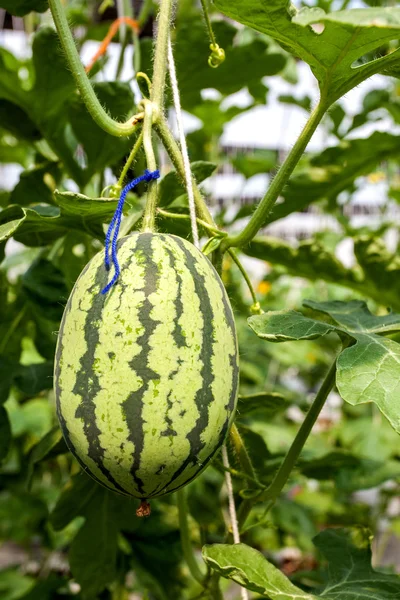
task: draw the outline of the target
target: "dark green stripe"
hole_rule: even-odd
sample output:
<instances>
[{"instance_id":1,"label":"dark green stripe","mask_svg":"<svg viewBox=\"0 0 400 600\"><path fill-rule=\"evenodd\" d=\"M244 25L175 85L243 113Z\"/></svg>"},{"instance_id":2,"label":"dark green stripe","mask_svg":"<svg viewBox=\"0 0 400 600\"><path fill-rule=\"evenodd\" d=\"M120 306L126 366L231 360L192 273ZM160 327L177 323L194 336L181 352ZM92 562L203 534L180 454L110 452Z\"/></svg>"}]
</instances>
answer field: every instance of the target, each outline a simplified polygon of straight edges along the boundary
<instances>
[{"instance_id":1,"label":"dark green stripe","mask_svg":"<svg viewBox=\"0 0 400 600\"><path fill-rule=\"evenodd\" d=\"M71 303L69 302L65 310L61 323L59 334L59 342L57 348L55 364L55 384L56 406L56 410L62 433L67 446L70 451L74 456L84 471L98 483L110 490L115 492L115 488L108 486L93 474L79 456L70 437L67 425L61 410L61 405L60 400L62 392L62 389L59 383L60 371L60 360L62 352L62 336L64 328L66 315L68 314L71 308Z\"/></svg>"},{"instance_id":2,"label":"dark green stripe","mask_svg":"<svg viewBox=\"0 0 400 600\"><path fill-rule=\"evenodd\" d=\"M203 462L198 464L198 467L194 473L186 480L181 484L171 489L167 487L173 483L173 479L164 486L163 490L168 488L166 492L163 492L169 494L181 488L189 483L197 477L206 467L215 455L220 449L225 439L228 429L230 418L228 418L225 423L220 433L216 446L209 455ZM152 495L148 496L148 499L156 494L160 495L160 491L157 489Z\"/></svg>"},{"instance_id":3,"label":"dark green stripe","mask_svg":"<svg viewBox=\"0 0 400 600\"><path fill-rule=\"evenodd\" d=\"M214 401L212 386L214 379L212 368L213 345L214 339L214 328L213 326L214 316L210 299L204 277L196 268L197 261L186 247L183 241L175 237L171 240L178 246L185 256L185 265L193 280L196 295L199 297L200 307L203 318L202 346L199 359L202 365L201 372L202 382L202 386L196 393L195 401L199 414L194 427L186 436L190 444L190 449L188 457L170 479L170 483L179 477L189 465L195 465L198 461L198 456L200 452L204 447L205 443L201 441L201 435L207 427L209 419L208 410L209 405Z\"/></svg>"},{"instance_id":4,"label":"dark green stripe","mask_svg":"<svg viewBox=\"0 0 400 600\"><path fill-rule=\"evenodd\" d=\"M171 250L165 245L164 246L168 255L171 268L174 270L178 286L177 292L173 300L174 302L175 313L174 324L174 329L172 333L173 338L178 348L187 347L187 342L181 326L179 322L183 314L182 291L182 285L183 283L182 278L176 266L176 258ZM159 238L165 243L165 236L160 235Z\"/></svg>"},{"instance_id":5,"label":"dark green stripe","mask_svg":"<svg viewBox=\"0 0 400 600\"><path fill-rule=\"evenodd\" d=\"M96 421L95 410L96 406L94 400L101 388L98 376L92 367L94 363L96 350L99 344L99 329L101 325L102 313L106 302L109 296L100 293L108 281L108 273L102 263L96 273L95 281L88 291L93 294L92 304L86 315L84 330L84 337L87 349L80 361L80 369L72 392L80 396L82 400L75 413L75 417L83 421L84 433L88 441L88 455L95 463L104 476L121 492L125 491L115 480L108 469L103 465L104 455L104 449L101 445L99 437L101 433ZM110 289L109 294L117 293L118 287Z\"/></svg>"},{"instance_id":6,"label":"dark green stripe","mask_svg":"<svg viewBox=\"0 0 400 600\"><path fill-rule=\"evenodd\" d=\"M159 275L158 265L153 259L153 251L151 243L154 234L148 233L141 233L138 238L135 254L140 253L144 268L144 280L145 284L143 290L145 298L138 312L138 319L144 329L143 334L135 340L141 349L139 354L131 360L130 367L143 382L142 386L136 391L130 394L122 405L126 418L126 422L129 429L128 439L134 444L133 461L131 473L140 494L145 494L143 482L137 474L137 470L140 468L141 456L144 444L144 422L142 414L144 405L143 398L148 388L151 380L160 380L160 375L150 368L148 363L149 353L151 349L149 341L152 334L160 322L151 318L151 313L153 306L149 299L150 295L157 291Z\"/></svg>"},{"instance_id":7,"label":"dark green stripe","mask_svg":"<svg viewBox=\"0 0 400 600\"><path fill-rule=\"evenodd\" d=\"M236 327L232 309L228 299L226 291L222 281L214 267L211 265L213 269L221 291L224 307L225 318L232 333L232 337L234 341L235 349L235 353L229 355L230 364L232 369L232 384L231 391L228 403L225 408L231 413L234 411L236 405L237 393L239 378L238 348L238 344L236 332Z\"/></svg>"}]
</instances>

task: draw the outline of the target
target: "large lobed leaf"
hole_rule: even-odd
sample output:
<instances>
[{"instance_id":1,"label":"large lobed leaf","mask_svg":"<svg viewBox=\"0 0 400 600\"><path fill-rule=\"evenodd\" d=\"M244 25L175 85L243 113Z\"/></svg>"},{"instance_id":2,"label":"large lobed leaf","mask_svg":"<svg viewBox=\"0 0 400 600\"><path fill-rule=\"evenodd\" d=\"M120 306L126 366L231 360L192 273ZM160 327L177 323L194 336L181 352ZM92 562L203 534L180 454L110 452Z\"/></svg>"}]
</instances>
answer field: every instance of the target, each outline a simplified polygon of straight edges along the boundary
<instances>
[{"instance_id":1,"label":"large lobed leaf","mask_svg":"<svg viewBox=\"0 0 400 600\"><path fill-rule=\"evenodd\" d=\"M7 10L10 14L21 17L33 11L40 12L45 12L48 8L48 0L0 0L0 8Z\"/></svg>"},{"instance_id":2,"label":"large lobed leaf","mask_svg":"<svg viewBox=\"0 0 400 600\"><path fill-rule=\"evenodd\" d=\"M265 559L260 552L244 544L231 545L217 544L203 546L203 557L207 564L222 576L235 581L250 590L264 595L271 600L316 600L320 598L335 600L353 600L357 598L364 600L391 600L400 597L400 580L398 576L376 571L371 567L371 553L368 543L368 538L364 532L338 529L333 531L328 529L314 537L314 543L327 560L328 564L327 581L325 586L311 594L292 584L282 572Z\"/></svg>"},{"instance_id":3,"label":"large lobed leaf","mask_svg":"<svg viewBox=\"0 0 400 600\"><path fill-rule=\"evenodd\" d=\"M295 311L273 311L253 316L248 319L249 324L258 337L273 342L292 340L314 339L330 332L335 332L351 341L352 345L344 349L338 357L336 383L340 394L344 400L353 405L369 402L375 403L396 431L400 434L400 405L398 399L400 395L400 344L384 336L400 332L400 314L394 313L378 316L371 314L365 302L356 300L345 302L338 301L318 302L307 300L303 304L307 307L330 318L330 323L307 317Z\"/></svg>"},{"instance_id":4,"label":"large lobed leaf","mask_svg":"<svg viewBox=\"0 0 400 600\"><path fill-rule=\"evenodd\" d=\"M400 55L399 50L380 58L355 67L356 61L394 39L398 39L400 30L400 8L393 7L344 10L327 14L320 8L302 8L299 12L288 0L213 0L218 9L228 16L276 39L283 47L309 64L318 81L324 99L331 103L374 73L382 73L399 63Z\"/></svg>"},{"instance_id":5,"label":"large lobed leaf","mask_svg":"<svg viewBox=\"0 0 400 600\"><path fill-rule=\"evenodd\" d=\"M129 150L132 145L132 139L113 137L102 130L92 119L79 96L75 94L76 86L72 75L60 47L56 32L49 28L42 28L34 36L32 47L32 60L27 62L20 61L4 49L0 47L0 100L3 104L3 111L0 103L0 125L24 137L34 141L39 137L44 137L51 149L62 162L69 175L82 187L91 179L95 172L116 164ZM128 84L120 82L102 82L95 85L95 89L100 101L113 118L122 120L134 112L134 97ZM19 77L20 68L27 68L32 85L31 90Z\"/></svg>"},{"instance_id":6,"label":"large lobed leaf","mask_svg":"<svg viewBox=\"0 0 400 600\"><path fill-rule=\"evenodd\" d=\"M247 246L243 249L245 253L256 258L270 262L275 265L282 265L291 275L308 278L313 281L320 279L347 287L373 299L380 304L384 304L400 311L400 260L398 256L389 252L380 238L365 235L354 238L354 247L358 264L351 268L346 268L319 238L302 241L296 248L282 240L267 236L257 237Z\"/></svg>"}]
</instances>

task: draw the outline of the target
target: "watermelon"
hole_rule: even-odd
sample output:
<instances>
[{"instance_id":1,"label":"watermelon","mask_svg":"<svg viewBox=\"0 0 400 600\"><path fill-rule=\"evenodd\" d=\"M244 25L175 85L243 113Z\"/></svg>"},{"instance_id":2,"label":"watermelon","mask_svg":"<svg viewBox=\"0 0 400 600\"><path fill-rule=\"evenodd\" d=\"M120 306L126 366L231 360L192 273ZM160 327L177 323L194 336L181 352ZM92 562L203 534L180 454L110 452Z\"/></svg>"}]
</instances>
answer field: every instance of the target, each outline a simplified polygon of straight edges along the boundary
<instances>
[{"instance_id":1,"label":"watermelon","mask_svg":"<svg viewBox=\"0 0 400 600\"><path fill-rule=\"evenodd\" d=\"M84 469L99 483L113 491L145 500L173 492L197 477L221 447L235 412L238 386L238 352L235 325L230 303L220 278L207 258L190 243L178 237L155 233L135 233L118 241L118 254L121 270L120 278L106 295L100 294L110 275L106 270L102 251L90 261L78 279L66 306L58 338L55 366L55 391L58 417L67 445Z\"/></svg>"}]
</instances>

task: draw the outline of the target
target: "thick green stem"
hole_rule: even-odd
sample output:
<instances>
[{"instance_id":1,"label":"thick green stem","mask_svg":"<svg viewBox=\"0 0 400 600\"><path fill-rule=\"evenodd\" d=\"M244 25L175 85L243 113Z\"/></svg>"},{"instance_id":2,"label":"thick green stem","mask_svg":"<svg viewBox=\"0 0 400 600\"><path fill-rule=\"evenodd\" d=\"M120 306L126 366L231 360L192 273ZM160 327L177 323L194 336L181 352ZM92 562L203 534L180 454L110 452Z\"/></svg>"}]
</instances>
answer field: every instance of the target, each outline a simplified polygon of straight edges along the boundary
<instances>
[{"instance_id":1,"label":"thick green stem","mask_svg":"<svg viewBox=\"0 0 400 600\"><path fill-rule=\"evenodd\" d=\"M167 68L168 40L170 35L172 10L173 0L161 0L158 21L158 30L155 48L155 52L153 74L151 100L156 106L161 114L163 109L165 84Z\"/></svg>"},{"instance_id":2,"label":"thick green stem","mask_svg":"<svg viewBox=\"0 0 400 600\"><path fill-rule=\"evenodd\" d=\"M282 191L294 169L302 156L310 140L326 111L327 107L324 103L320 102L312 112L301 134L273 180L268 190L256 209L249 222L241 233L236 236L226 238L221 245L221 251L225 251L230 247L241 247L246 245L253 239L260 229L265 223L268 216L275 203Z\"/></svg>"},{"instance_id":3,"label":"thick green stem","mask_svg":"<svg viewBox=\"0 0 400 600\"><path fill-rule=\"evenodd\" d=\"M204 585L206 575L201 572L197 561L194 555L189 533L188 520L188 511L186 499L186 491L182 488L177 491L177 500L179 515L179 524L181 541L183 553L188 567L192 577L202 585Z\"/></svg>"},{"instance_id":4,"label":"thick green stem","mask_svg":"<svg viewBox=\"0 0 400 600\"><path fill-rule=\"evenodd\" d=\"M296 463L327 398L335 383L336 371L336 357L326 376L290 448L287 453L285 458L268 489L259 499L269 501L273 505L284 487Z\"/></svg>"},{"instance_id":5,"label":"thick green stem","mask_svg":"<svg viewBox=\"0 0 400 600\"><path fill-rule=\"evenodd\" d=\"M177 143L173 136L163 115L159 115L159 117L155 124L155 129L161 140L183 184L185 184L185 173L183 160L181 152ZM193 187L197 213L198 217L215 228L216 226L194 178L193 179Z\"/></svg>"},{"instance_id":6,"label":"thick green stem","mask_svg":"<svg viewBox=\"0 0 400 600\"><path fill-rule=\"evenodd\" d=\"M145 101L145 115L143 129L143 144L146 157L147 166L150 171L155 171L157 167L152 140L153 114L153 104L149 101ZM157 181L151 181L148 186L146 205L143 218L142 231L147 232L153 232L155 228L155 220L157 204Z\"/></svg>"},{"instance_id":7,"label":"thick green stem","mask_svg":"<svg viewBox=\"0 0 400 600\"><path fill-rule=\"evenodd\" d=\"M132 117L125 123L119 123L110 117L99 102L82 64L72 35L67 20L64 10L61 4L61 0L49 0L49 5L58 34L70 68L87 109L96 123L109 134L119 137L132 135L136 128L137 124L142 118L144 114L141 113Z\"/></svg>"}]
</instances>

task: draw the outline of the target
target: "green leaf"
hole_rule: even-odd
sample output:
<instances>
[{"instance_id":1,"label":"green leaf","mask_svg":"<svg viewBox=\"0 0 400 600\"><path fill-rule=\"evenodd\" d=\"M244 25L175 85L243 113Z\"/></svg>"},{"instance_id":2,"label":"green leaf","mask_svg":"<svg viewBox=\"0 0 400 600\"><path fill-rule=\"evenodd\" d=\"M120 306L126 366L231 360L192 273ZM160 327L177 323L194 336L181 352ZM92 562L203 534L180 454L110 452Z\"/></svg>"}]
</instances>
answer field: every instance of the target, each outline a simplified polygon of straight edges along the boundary
<instances>
[{"instance_id":1,"label":"green leaf","mask_svg":"<svg viewBox=\"0 0 400 600\"><path fill-rule=\"evenodd\" d=\"M0 406L0 462L5 458L8 452L9 446L11 442L11 430L7 412L3 406Z\"/></svg>"},{"instance_id":2,"label":"green leaf","mask_svg":"<svg viewBox=\"0 0 400 600\"><path fill-rule=\"evenodd\" d=\"M204 123L201 131L204 137L212 143L212 138L216 136L220 137L223 133L225 125L239 115L251 109L254 105L251 104L245 107L231 106L224 108L222 100L216 100L206 99L199 104L191 108L190 112ZM193 133L199 133L198 129Z\"/></svg>"},{"instance_id":3,"label":"green leaf","mask_svg":"<svg viewBox=\"0 0 400 600\"><path fill-rule=\"evenodd\" d=\"M45 362L41 363L28 365L20 365L15 375L14 379L15 383L21 391L29 396L33 396L38 394L44 390L51 389L53 386L53 362Z\"/></svg>"},{"instance_id":4,"label":"green leaf","mask_svg":"<svg viewBox=\"0 0 400 600\"><path fill-rule=\"evenodd\" d=\"M68 449L63 439L60 428L57 426L48 432L32 449L29 455L27 482L28 487L30 486L35 466L40 462L52 456L68 452Z\"/></svg>"},{"instance_id":5,"label":"green leaf","mask_svg":"<svg viewBox=\"0 0 400 600\"><path fill-rule=\"evenodd\" d=\"M117 563L117 542L122 523L128 527L130 520L136 519L135 512L135 500L120 497L104 488L96 483L83 473L79 473L61 495L51 516L51 523L56 530L62 529L78 516L85 516L85 522L74 539L70 548L69 559L73 575L82 588L82 595L86 600L97 598L100 592L115 579Z\"/></svg>"},{"instance_id":6,"label":"green leaf","mask_svg":"<svg viewBox=\"0 0 400 600\"><path fill-rule=\"evenodd\" d=\"M85 184L95 173L101 171L107 166L113 167L129 152L134 142L134 136L119 138L106 133L94 122L81 98L74 95L69 105L68 116L77 140L80 145L80 151L84 153L85 166L82 180ZM133 114L135 105L134 97L129 84L117 81L96 83L94 89L97 96L102 105L106 107L111 117L120 121L126 119L128 114Z\"/></svg>"},{"instance_id":7,"label":"green leaf","mask_svg":"<svg viewBox=\"0 0 400 600\"><path fill-rule=\"evenodd\" d=\"M399 301L400 293L400 258L397 252L389 252L382 239L373 234L357 236L354 240L354 252L357 260L364 274L366 280L374 284L377 291L377 295L376 299L379 304L386 304L400 310L400 305Z\"/></svg>"},{"instance_id":8,"label":"green leaf","mask_svg":"<svg viewBox=\"0 0 400 600\"><path fill-rule=\"evenodd\" d=\"M4 9L10 13L16 16L22 17L30 12L34 11L42 13L48 9L48 0L0 0L0 8Z\"/></svg>"},{"instance_id":9,"label":"green leaf","mask_svg":"<svg viewBox=\"0 0 400 600\"><path fill-rule=\"evenodd\" d=\"M86 475L82 471L74 476L62 492L53 511L50 515L50 521L53 527L56 531L63 530L75 517L85 515L88 506L96 494L98 486Z\"/></svg>"},{"instance_id":10,"label":"green leaf","mask_svg":"<svg viewBox=\"0 0 400 600\"><path fill-rule=\"evenodd\" d=\"M18 367L18 363L11 360L6 356L0 354L0 405L7 401L12 383L14 378L15 373Z\"/></svg>"},{"instance_id":11,"label":"green leaf","mask_svg":"<svg viewBox=\"0 0 400 600\"><path fill-rule=\"evenodd\" d=\"M103 242L104 236L103 223L108 222L114 213L118 200L106 198L89 198L81 194L70 192L63 193L56 190L54 194L54 200L59 207L39 204L33 207L22 207L18 205L10 205L0 213L0 243L12 236L18 241L28 246L34 247L46 245L65 235L72 230L87 233Z\"/></svg>"},{"instance_id":12,"label":"green leaf","mask_svg":"<svg viewBox=\"0 0 400 600\"><path fill-rule=\"evenodd\" d=\"M265 149L254 150L253 154L239 154L232 159L232 163L236 170L243 174L247 178L253 177L254 175L263 174L271 170L276 166L277 158L276 152Z\"/></svg>"},{"instance_id":13,"label":"green leaf","mask_svg":"<svg viewBox=\"0 0 400 600\"><path fill-rule=\"evenodd\" d=\"M25 171L21 175L18 183L12 192L10 198L10 204L17 204L21 206L26 206L44 203L53 204L53 198L51 190L45 181L45 177L48 173L53 180L58 179L59 175L58 163L47 163Z\"/></svg>"},{"instance_id":14,"label":"green leaf","mask_svg":"<svg viewBox=\"0 0 400 600\"><path fill-rule=\"evenodd\" d=\"M16 137L31 142L35 142L41 138L40 132L33 121L21 107L7 100L0 100L0 123L2 128L8 131Z\"/></svg>"},{"instance_id":15,"label":"green leaf","mask_svg":"<svg viewBox=\"0 0 400 600\"><path fill-rule=\"evenodd\" d=\"M318 597L328 598L334 600L353 600L358 597L363 600L391 600L400 594L400 577L386 573L382 573L373 569L371 565L371 551L369 546L370 536L369 532L360 530L327 529L313 538L316 546L328 561L328 581Z\"/></svg>"},{"instance_id":16,"label":"green leaf","mask_svg":"<svg viewBox=\"0 0 400 600\"><path fill-rule=\"evenodd\" d=\"M3 569L0 573L0 592L2 600L21 600L24 596L34 585L34 578L23 574L11 568L9 569Z\"/></svg>"},{"instance_id":17,"label":"green leaf","mask_svg":"<svg viewBox=\"0 0 400 600\"><path fill-rule=\"evenodd\" d=\"M273 342L282 342L290 340L306 340L315 339L335 330L333 326L304 316L299 312L292 310L285 310L283 311L273 311L262 314L249 317L248 322L251 327L258 337Z\"/></svg>"},{"instance_id":18,"label":"green leaf","mask_svg":"<svg viewBox=\"0 0 400 600\"><path fill-rule=\"evenodd\" d=\"M291 583L285 575L265 559L261 553L244 544L227 545L221 544L207 545L203 547L203 557L207 564L225 578L231 579L252 591L265 595L272 600L316 600L321 597L333 600L353 600L357 598L364 600L390 600L400 595L400 578L396 575L378 572L372 568L368 532L359 530L327 529L314 538L314 543L328 561L327 582L324 588L313 594L307 593Z\"/></svg>"},{"instance_id":19,"label":"green leaf","mask_svg":"<svg viewBox=\"0 0 400 600\"><path fill-rule=\"evenodd\" d=\"M170 171L162 180L159 186L159 206L164 207L170 205L175 199L184 194L186 191L182 184L175 171ZM217 167L215 164L204 161L191 162L191 167L192 173L197 183L200 183L212 175Z\"/></svg>"},{"instance_id":20,"label":"green leaf","mask_svg":"<svg viewBox=\"0 0 400 600\"><path fill-rule=\"evenodd\" d=\"M317 311L329 315L338 325L343 327L347 332L376 334L400 332L400 314L389 312L388 314L378 316L371 314L365 301L355 300L345 302L337 301L317 302L310 300L304 300L303 305Z\"/></svg>"},{"instance_id":21,"label":"green leaf","mask_svg":"<svg viewBox=\"0 0 400 600\"><path fill-rule=\"evenodd\" d=\"M391 158L395 159L400 156L400 151L397 137L388 133L379 131L364 139L357 139L341 141L338 145L327 148L321 153L311 158L310 163L296 170L294 174L290 179L282 194L285 201L276 205L268 218L268 222L273 222L294 212L303 210L312 203L325 199L335 199L342 192L353 187L357 178L368 174L383 161Z\"/></svg>"},{"instance_id":22,"label":"green leaf","mask_svg":"<svg viewBox=\"0 0 400 600\"><path fill-rule=\"evenodd\" d=\"M359 66L355 65L358 60L394 39L399 39L400 23L400 8L376 8L345 10L327 14L320 8L302 8L299 12L288 0L272 0L266 3L261 0L215 0L216 7L228 16L242 23L274 38L286 49L309 64L318 81L323 97L332 103L367 78L376 73L383 73L399 60L399 50L380 58Z\"/></svg>"},{"instance_id":23,"label":"green leaf","mask_svg":"<svg viewBox=\"0 0 400 600\"><path fill-rule=\"evenodd\" d=\"M400 344L392 340L373 335L356 334L357 343L343 351L337 360L337 384L338 390L343 399L353 405L369 402L374 402L389 421L395 430L400 434L400 407L399 403L400 385Z\"/></svg>"},{"instance_id":24,"label":"green leaf","mask_svg":"<svg viewBox=\"0 0 400 600\"><path fill-rule=\"evenodd\" d=\"M394 460L389 460L382 462L374 460L362 459L357 467L355 466L341 469L335 477L335 483L338 489L348 493L360 490L375 488L387 481L396 480L400 477L400 466L398 461Z\"/></svg>"},{"instance_id":25,"label":"green leaf","mask_svg":"<svg viewBox=\"0 0 400 600\"><path fill-rule=\"evenodd\" d=\"M384 338L380 334L391 334L400 331L400 314L392 313L380 316L372 315L363 301L353 301L345 303L337 301L325 302L315 302L307 300L303 303L315 311L329 315L338 325L339 329L356 340L356 344L344 350L340 355L337 361L337 384L338 390L343 399L353 405L368 402L374 402L389 421L394 429L400 434L400 407L398 401L400 390L400 344L392 340Z\"/></svg>"},{"instance_id":26,"label":"green leaf","mask_svg":"<svg viewBox=\"0 0 400 600\"><path fill-rule=\"evenodd\" d=\"M112 495L104 488L97 486L96 494L89 503L84 526L80 529L72 544L69 555L71 570L77 582L81 585L83 598L88 599L95 599L104 588L115 579L117 572L116 560L118 531L117 523L118 516L114 510Z\"/></svg>"},{"instance_id":27,"label":"green leaf","mask_svg":"<svg viewBox=\"0 0 400 600\"><path fill-rule=\"evenodd\" d=\"M54 193L54 200L61 210L60 216L61 221L65 222L65 226L78 231L86 232L103 241L104 237L103 223L106 223L110 221L116 209L118 203L118 199L108 198L90 198L79 193L67 192L59 192L57 189Z\"/></svg>"},{"instance_id":28,"label":"green leaf","mask_svg":"<svg viewBox=\"0 0 400 600\"><path fill-rule=\"evenodd\" d=\"M395 277L398 270L400 276L400 259L395 255L390 254L382 247L384 242L376 240L355 239L355 251L358 259L362 264L349 269L344 266L319 238L313 239L300 242L297 248L280 239L264 236L257 237L247 246L242 249L248 255L270 262L275 265L282 265L291 274L297 277L304 277L313 281L322 280L347 287L372 298L378 303L393 307L400 311L400 277Z\"/></svg>"},{"instance_id":29,"label":"green leaf","mask_svg":"<svg viewBox=\"0 0 400 600\"><path fill-rule=\"evenodd\" d=\"M239 396L238 411L238 417L246 416L251 414L260 412L263 416L268 418L279 412L283 411L287 407L289 403L281 394L274 392L262 392L244 396Z\"/></svg>"},{"instance_id":30,"label":"green leaf","mask_svg":"<svg viewBox=\"0 0 400 600\"><path fill-rule=\"evenodd\" d=\"M12 490L5 490L0 493L0 533L1 539L13 541L22 544L39 532L44 524L48 516L48 512L45 502L32 494L24 493L14 489Z\"/></svg>"},{"instance_id":31,"label":"green leaf","mask_svg":"<svg viewBox=\"0 0 400 600\"><path fill-rule=\"evenodd\" d=\"M216 236L209 239L204 246L202 250L202 253L207 256L218 249L221 244L223 238L220 236Z\"/></svg>"},{"instance_id":32,"label":"green leaf","mask_svg":"<svg viewBox=\"0 0 400 600\"><path fill-rule=\"evenodd\" d=\"M202 551L203 557L208 566L224 577L233 580L249 590L265 595L271 600L314 600L316 597L303 591L292 583L280 570L267 561L261 553L242 543L233 545L217 544L204 546Z\"/></svg>"},{"instance_id":33,"label":"green leaf","mask_svg":"<svg viewBox=\"0 0 400 600\"><path fill-rule=\"evenodd\" d=\"M10 238L18 228L21 223L24 219L23 216L22 218L12 219L0 225L0 242L3 242ZM4 216L3 211L0 215L0 221ZM15 210L13 214L16 214Z\"/></svg>"}]
</instances>

